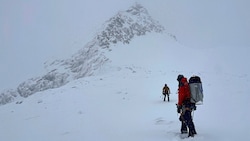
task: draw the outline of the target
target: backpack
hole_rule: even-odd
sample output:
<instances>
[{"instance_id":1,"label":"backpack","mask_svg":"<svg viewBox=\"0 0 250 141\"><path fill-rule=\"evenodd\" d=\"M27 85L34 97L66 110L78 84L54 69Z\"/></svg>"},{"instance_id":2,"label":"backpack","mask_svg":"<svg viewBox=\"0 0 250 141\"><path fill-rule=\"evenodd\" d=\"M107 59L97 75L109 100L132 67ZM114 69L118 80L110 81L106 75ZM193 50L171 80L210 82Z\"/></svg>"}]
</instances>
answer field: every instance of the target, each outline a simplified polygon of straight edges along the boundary
<instances>
[{"instance_id":1,"label":"backpack","mask_svg":"<svg viewBox=\"0 0 250 141\"><path fill-rule=\"evenodd\" d=\"M168 93L169 91L169 87L168 86L164 86L163 89L162 93L163 95L168 94L170 93Z\"/></svg>"},{"instance_id":2,"label":"backpack","mask_svg":"<svg viewBox=\"0 0 250 141\"><path fill-rule=\"evenodd\" d=\"M189 80L189 85L191 94L190 97L191 97L190 100L191 103L199 104L200 102L203 103L203 91L202 84L201 80L199 76L192 76Z\"/></svg>"}]
</instances>

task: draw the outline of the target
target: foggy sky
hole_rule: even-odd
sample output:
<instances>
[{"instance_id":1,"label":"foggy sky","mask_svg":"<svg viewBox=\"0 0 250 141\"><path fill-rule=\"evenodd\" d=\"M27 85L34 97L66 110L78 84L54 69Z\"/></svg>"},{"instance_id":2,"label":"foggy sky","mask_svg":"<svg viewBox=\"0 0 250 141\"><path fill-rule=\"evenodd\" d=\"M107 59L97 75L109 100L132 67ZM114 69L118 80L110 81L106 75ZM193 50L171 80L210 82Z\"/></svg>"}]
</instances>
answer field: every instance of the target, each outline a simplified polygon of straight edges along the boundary
<instances>
[{"instance_id":1,"label":"foggy sky","mask_svg":"<svg viewBox=\"0 0 250 141\"><path fill-rule=\"evenodd\" d=\"M227 56L233 55L235 51L230 52L230 48L250 48L250 18L249 10L250 2L246 0L162 0L104 0L42 0L0 0L0 66L1 64L0 74L1 78L6 82L2 83L0 88L9 87L8 82L12 85L16 85L25 80L38 74L42 73L43 63L49 59L53 59L62 56L69 55L80 48L86 43L91 40L94 35L104 22L121 10L125 10L136 2L140 3L148 10L152 17L160 22L166 29L166 31L176 35L179 42L189 47L200 48L226 48Z\"/></svg>"}]
</instances>

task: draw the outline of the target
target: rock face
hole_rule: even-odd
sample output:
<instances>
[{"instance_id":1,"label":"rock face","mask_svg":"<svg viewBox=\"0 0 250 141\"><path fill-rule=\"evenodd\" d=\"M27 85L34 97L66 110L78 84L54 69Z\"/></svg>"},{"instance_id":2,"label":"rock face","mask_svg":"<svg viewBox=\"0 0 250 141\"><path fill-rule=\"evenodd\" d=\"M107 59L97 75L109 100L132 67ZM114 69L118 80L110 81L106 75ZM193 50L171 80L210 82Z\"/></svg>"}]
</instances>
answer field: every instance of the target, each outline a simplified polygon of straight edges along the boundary
<instances>
[{"instance_id":1,"label":"rock face","mask_svg":"<svg viewBox=\"0 0 250 141\"><path fill-rule=\"evenodd\" d=\"M27 97L39 91L43 91L49 89L56 88L64 85L73 80L88 76L94 75L96 71L102 67L105 63L109 62L109 58L107 58L103 52L103 50L110 50L111 45L119 43L129 44L132 39L136 36L140 36L144 35L149 32L164 32L164 27L159 24L151 18L146 9L139 4L136 4L125 11L121 11L104 23L102 30L88 43L80 50L71 56L71 58L63 60L56 60L51 63L46 63L45 68L49 71L45 75L34 78L29 79L21 83L17 88L1 92L0 97L0 104L2 105L13 101L15 97L19 96L23 97Z\"/></svg>"},{"instance_id":2,"label":"rock face","mask_svg":"<svg viewBox=\"0 0 250 141\"><path fill-rule=\"evenodd\" d=\"M148 32L162 32L164 29L164 27L160 25L150 17L150 16L145 8L138 4L135 5L125 11L120 12L116 15L107 21L107 22L104 27L105 27L103 31L97 35L96 39L98 40L98 45L102 47L103 48L108 48L110 44L115 44L119 42L125 43L127 44L136 36L140 36L144 35Z\"/></svg>"}]
</instances>

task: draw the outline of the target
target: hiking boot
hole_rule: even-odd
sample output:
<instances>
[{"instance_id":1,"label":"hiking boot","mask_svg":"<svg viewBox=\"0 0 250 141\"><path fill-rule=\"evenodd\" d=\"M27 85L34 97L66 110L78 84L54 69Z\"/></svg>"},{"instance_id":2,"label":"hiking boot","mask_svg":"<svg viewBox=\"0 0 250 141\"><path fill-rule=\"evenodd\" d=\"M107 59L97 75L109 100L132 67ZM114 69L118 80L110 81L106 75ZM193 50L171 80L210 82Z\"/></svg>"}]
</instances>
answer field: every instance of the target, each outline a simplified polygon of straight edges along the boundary
<instances>
[{"instance_id":1,"label":"hiking boot","mask_svg":"<svg viewBox=\"0 0 250 141\"><path fill-rule=\"evenodd\" d=\"M194 134L191 132L190 131L188 137L194 137Z\"/></svg>"},{"instance_id":2,"label":"hiking boot","mask_svg":"<svg viewBox=\"0 0 250 141\"><path fill-rule=\"evenodd\" d=\"M187 132L187 130L181 130L181 134L186 134Z\"/></svg>"},{"instance_id":3,"label":"hiking boot","mask_svg":"<svg viewBox=\"0 0 250 141\"><path fill-rule=\"evenodd\" d=\"M192 132L191 130L192 134L195 134L193 135L197 134L196 130L192 130Z\"/></svg>"}]
</instances>

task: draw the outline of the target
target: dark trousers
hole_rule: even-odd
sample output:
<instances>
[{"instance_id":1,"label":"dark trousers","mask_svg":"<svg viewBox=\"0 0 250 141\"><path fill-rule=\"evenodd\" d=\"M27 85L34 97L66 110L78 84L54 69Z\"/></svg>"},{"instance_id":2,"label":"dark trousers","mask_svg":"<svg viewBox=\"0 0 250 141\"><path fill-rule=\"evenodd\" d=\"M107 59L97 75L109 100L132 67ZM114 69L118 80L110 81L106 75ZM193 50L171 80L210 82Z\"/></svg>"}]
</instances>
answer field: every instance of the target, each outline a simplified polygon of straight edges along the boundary
<instances>
[{"instance_id":1,"label":"dark trousers","mask_svg":"<svg viewBox=\"0 0 250 141\"><path fill-rule=\"evenodd\" d=\"M183 110L183 111L180 117L180 120L182 124L181 125L181 133L187 133L187 127L189 130L188 129L189 136L194 136L196 133L197 135L194 124L192 119L191 110Z\"/></svg>"},{"instance_id":2,"label":"dark trousers","mask_svg":"<svg viewBox=\"0 0 250 141\"><path fill-rule=\"evenodd\" d=\"M164 101L166 101L166 95L168 98L168 103L169 101L169 94L163 94L164 96Z\"/></svg>"}]
</instances>

